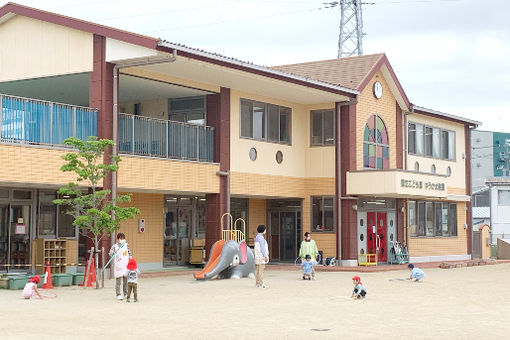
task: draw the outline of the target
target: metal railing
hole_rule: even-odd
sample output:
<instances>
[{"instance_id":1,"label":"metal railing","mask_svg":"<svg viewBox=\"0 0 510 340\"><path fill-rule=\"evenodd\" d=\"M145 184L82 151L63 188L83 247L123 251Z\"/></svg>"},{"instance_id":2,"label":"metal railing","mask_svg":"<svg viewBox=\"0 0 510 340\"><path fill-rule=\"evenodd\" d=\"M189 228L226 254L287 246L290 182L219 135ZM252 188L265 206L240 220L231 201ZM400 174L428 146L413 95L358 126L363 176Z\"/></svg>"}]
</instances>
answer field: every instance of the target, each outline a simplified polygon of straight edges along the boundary
<instances>
[{"instance_id":1,"label":"metal railing","mask_svg":"<svg viewBox=\"0 0 510 340\"><path fill-rule=\"evenodd\" d=\"M151 118L122 113L119 114L119 140L118 145L119 153L140 155L156 157L190 160L206 162L213 162L214 138L214 128L207 126Z\"/></svg>"},{"instance_id":2,"label":"metal railing","mask_svg":"<svg viewBox=\"0 0 510 340\"><path fill-rule=\"evenodd\" d=\"M0 94L0 142L9 143L31 144L38 145L57 145L61 146L66 138L73 137L77 137L84 140L91 136L97 136L97 110L90 108L39 100Z\"/></svg>"}]
</instances>

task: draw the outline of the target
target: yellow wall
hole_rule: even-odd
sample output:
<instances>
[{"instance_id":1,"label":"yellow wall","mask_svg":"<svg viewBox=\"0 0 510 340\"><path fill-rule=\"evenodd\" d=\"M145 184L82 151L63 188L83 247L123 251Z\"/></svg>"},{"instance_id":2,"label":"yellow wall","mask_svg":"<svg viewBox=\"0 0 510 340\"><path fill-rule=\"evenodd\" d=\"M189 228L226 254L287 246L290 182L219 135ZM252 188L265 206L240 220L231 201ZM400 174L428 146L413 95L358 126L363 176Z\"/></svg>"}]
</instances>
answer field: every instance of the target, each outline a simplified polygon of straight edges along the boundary
<instances>
[{"instance_id":1,"label":"yellow wall","mask_svg":"<svg viewBox=\"0 0 510 340\"><path fill-rule=\"evenodd\" d=\"M129 206L133 206L140 209L141 213L134 219L121 222L120 231L126 235L126 239L129 244L133 256L138 263L147 263L162 262L163 258L163 234L164 212L164 200L162 194L131 193L132 200ZM138 233L138 219L145 219L146 232L142 233Z\"/></svg>"},{"instance_id":2,"label":"yellow wall","mask_svg":"<svg viewBox=\"0 0 510 340\"><path fill-rule=\"evenodd\" d=\"M21 186L38 185L61 186L73 181L76 182L76 175L71 173L64 173L60 171L60 167L65 163L60 157L70 150L55 149L30 146L21 146L4 144L0 144L0 183L11 185L23 185Z\"/></svg>"},{"instance_id":3,"label":"yellow wall","mask_svg":"<svg viewBox=\"0 0 510 340\"><path fill-rule=\"evenodd\" d=\"M92 34L45 22L17 15L4 23L0 25L0 81L6 81L59 75L92 71L93 63L93 38Z\"/></svg>"},{"instance_id":4,"label":"yellow wall","mask_svg":"<svg viewBox=\"0 0 510 340\"><path fill-rule=\"evenodd\" d=\"M436 174L446 174L448 165L451 169L451 176L446 179L448 186L464 189L463 190L462 194L465 194L465 161L462 157L462 154L465 153L465 140L464 127L463 125L444 120L417 114L410 114L408 117L408 122L413 122L435 127L441 128L455 132L455 161L441 160L428 157L417 156L408 154L407 165L407 170L414 170L415 162L419 163L420 172L430 172L433 163L436 167Z\"/></svg>"},{"instance_id":5,"label":"yellow wall","mask_svg":"<svg viewBox=\"0 0 510 340\"><path fill-rule=\"evenodd\" d=\"M466 218L465 203L459 202L457 205L457 226L458 237L427 237L429 238L421 237L418 238L414 237L409 237L409 251L411 257L431 256L452 255L456 255L467 254L467 230L463 227L466 222Z\"/></svg>"},{"instance_id":6,"label":"yellow wall","mask_svg":"<svg viewBox=\"0 0 510 340\"><path fill-rule=\"evenodd\" d=\"M390 169L396 168L396 153L401 151L396 149L396 100L391 91L381 71L378 71L359 96L356 108L356 133L357 147L356 151L357 155L356 162L358 171L363 169L363 141L364 129L369 117L374 114L379 115L384 122L388 131L389 145ZM373 94L373 85L377 80L383 85L383 95L379 100Z\"/></svg>"},{"instance_id":7,"label":"yellow wall","mask_svg":"<svg viewBox=\"0 0 510 340\"><path fill-rule=\"evenodd\" d=\"M118 180L119 189L139 191L141 190L165 192L213 193L219 193L219 177L215 174L219 169L218 164L213 164L163 159L122 155L122 160L119 165Z\"/></svg>"}]
</instances>

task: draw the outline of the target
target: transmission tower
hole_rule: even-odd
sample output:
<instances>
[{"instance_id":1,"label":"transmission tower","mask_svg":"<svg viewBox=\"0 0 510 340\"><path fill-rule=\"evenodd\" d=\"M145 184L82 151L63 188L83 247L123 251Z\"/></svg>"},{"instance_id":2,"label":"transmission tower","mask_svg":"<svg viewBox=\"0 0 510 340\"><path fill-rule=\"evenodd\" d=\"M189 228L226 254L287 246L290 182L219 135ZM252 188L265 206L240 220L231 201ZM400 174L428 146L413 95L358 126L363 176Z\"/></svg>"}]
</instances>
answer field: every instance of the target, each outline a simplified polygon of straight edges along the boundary
<instances>
[{"instance_id":1,"label":"transmission tower","mask_svg":"<svg viewBox=\"0 0 510 340\"><path fill-rule=\"evenodd\" d=\"M337 58L355 56L359 56L363 54L362 44L363 32L362 1L360 0L341 0L335 3L340 6L341 13L340 30L338 45L338 54Z\"/></svg>"}]
</instances>

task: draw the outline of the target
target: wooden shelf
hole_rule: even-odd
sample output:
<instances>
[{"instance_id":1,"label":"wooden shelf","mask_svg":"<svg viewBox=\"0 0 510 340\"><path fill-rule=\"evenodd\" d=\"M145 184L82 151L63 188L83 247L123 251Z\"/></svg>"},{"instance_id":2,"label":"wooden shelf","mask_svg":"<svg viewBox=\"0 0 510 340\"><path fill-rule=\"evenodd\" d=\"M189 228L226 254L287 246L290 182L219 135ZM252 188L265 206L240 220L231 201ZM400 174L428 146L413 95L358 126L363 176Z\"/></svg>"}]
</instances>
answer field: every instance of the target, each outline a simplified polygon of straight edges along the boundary
<instances>
[{"instance_id":1,"label":"wooden shelf","mask_svg":"<svg viewBox=\"0 0 510 340\"><path fill-rule=\"evenodd\" d=\"M51 267L51 274L56 273L58 274L66 272L66 244L67 240L63 240L47 239L40 238L36 240L35 244L36 260L36 264L41 265L36 267L36 272L39 274L45 274L45 266L48 261Z\"/></svg>"}]
</instances>

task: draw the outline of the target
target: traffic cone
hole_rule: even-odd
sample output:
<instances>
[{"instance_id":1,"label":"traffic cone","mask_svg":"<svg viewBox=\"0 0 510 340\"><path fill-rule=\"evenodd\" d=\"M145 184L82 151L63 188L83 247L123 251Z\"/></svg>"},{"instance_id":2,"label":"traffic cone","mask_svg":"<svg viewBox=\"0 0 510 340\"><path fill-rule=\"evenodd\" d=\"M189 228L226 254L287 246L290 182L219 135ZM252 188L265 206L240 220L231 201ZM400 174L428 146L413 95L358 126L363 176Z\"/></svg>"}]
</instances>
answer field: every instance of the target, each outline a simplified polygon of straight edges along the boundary
<instances>
[{"instance_id":1,"label":"traffic cone","mask_svg":"<svg viewBox=\"0 0 510 340\"><path fill-rule=\"evenodd\" d=\"M47 261L46 265L44 283L42 289L53 289L51 273L50 263L48 262Z\"/></svg>"},{"instance_id":2,"label":"traffic cone","mask_svg":"<svg viewBox=\"0 0 510 340\"><path fill-rule=\"evenodd\" d=\"M90 273L88 277L88 281L87 279L87 275L88 261L87 261L85 269L84 279L82 284L79 285L81 286L85 286L85 282L87 280L86 288L87 287L93 287L92 283L96 281L95 266L94 259L92 258L90 266Z\"/></svg>"}]
</instances>

